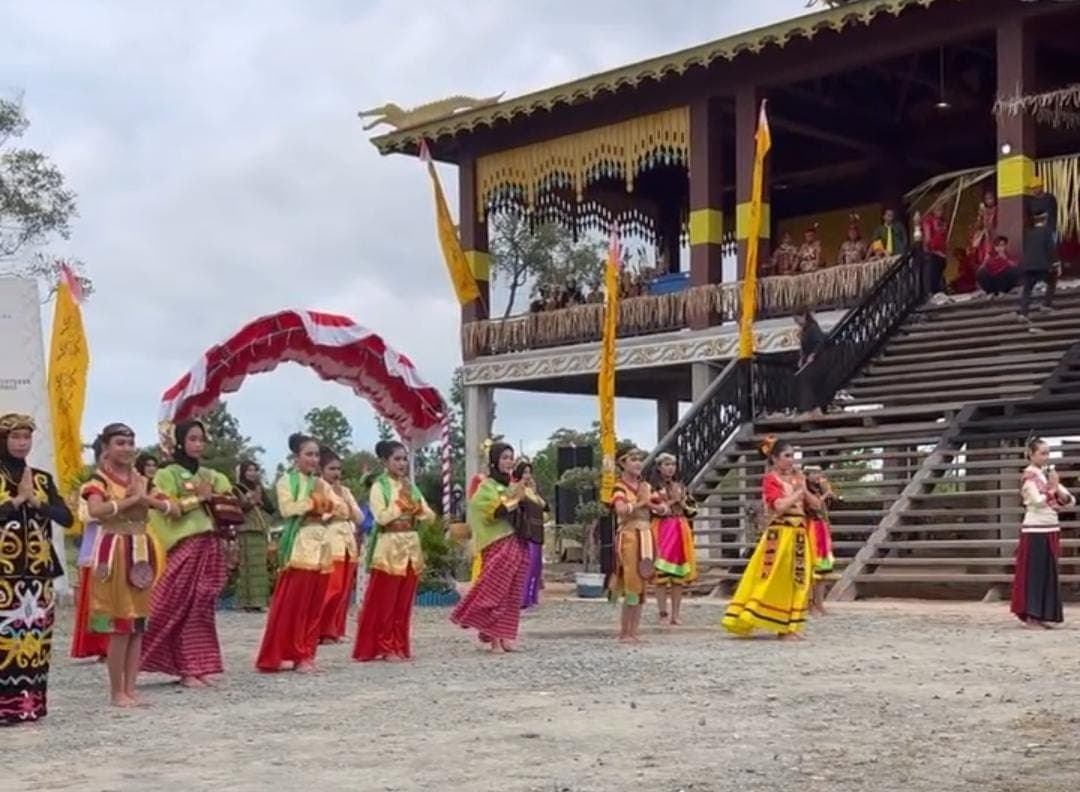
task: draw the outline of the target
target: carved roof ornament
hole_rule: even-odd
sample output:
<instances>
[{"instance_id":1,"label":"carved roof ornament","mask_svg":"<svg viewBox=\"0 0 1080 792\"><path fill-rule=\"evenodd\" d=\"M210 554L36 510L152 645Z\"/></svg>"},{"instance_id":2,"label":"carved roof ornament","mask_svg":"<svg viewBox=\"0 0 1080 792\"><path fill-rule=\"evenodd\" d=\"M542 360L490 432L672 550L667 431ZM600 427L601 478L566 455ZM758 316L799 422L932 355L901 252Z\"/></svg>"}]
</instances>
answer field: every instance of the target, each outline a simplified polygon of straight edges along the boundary
<instances>
[{"instance_id":1,"label":"carved roof ornament","mask_svg":"<svg viewBox=\"0 0 1080 792\"><path fill-rule=\"evenodd\" d=\"M406 110L391 102L359 113L359 117L373 119L362 128L366 131L383 124L400 130L442 119L463 111L474 110L497 104L505 94L501 93L494 97L480 98L458 95L426 103Z\"/></svg>"}]
</instances>

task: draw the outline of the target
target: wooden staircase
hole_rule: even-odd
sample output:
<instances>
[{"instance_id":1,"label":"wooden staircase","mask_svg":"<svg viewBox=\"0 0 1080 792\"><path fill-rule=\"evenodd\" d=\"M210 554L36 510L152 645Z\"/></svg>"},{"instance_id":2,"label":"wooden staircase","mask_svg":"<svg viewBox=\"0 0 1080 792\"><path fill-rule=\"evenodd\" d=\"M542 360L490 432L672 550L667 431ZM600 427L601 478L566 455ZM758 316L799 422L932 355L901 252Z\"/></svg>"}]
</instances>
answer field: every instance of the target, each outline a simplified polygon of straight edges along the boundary
<instances>
[{"instance_id":1,"label":"wooden staircase","mask_svg":"<svg viewBox=\"0 0 1080 792\"><path fill-rule=\"evenodd\" d=\"M799 447L802 464L823 466L843 501L831 512L838 578L830 597L849 598L856 594L939 596L982 596L1010 580L1020 512L1018 475L1024 466L1022 447L1032 426L1054 438L1080 434L1080 408L1065 410L1064 403L1080 403L1080 289L1061 290L1054 313L1032 312L1032 332L1015 317L1017 299L976 298L944 305L926 305L912 312L849 382L840 410L818 417L763 416L734 435L692 487L703 509L695 524L703 589L715 589L738 579L756 543L757 526L752 514L760 508L760 483L765 464L756 449L768 433L790 438ZM1080 582L1080 539L1080 522L1067 521L1065 541L1064 581ZM1060 468L1080 470L1080 450L1065 449ZM1042 413L1019 408L1035 399L1063 408Z\"/></svg>"}]
</instances>

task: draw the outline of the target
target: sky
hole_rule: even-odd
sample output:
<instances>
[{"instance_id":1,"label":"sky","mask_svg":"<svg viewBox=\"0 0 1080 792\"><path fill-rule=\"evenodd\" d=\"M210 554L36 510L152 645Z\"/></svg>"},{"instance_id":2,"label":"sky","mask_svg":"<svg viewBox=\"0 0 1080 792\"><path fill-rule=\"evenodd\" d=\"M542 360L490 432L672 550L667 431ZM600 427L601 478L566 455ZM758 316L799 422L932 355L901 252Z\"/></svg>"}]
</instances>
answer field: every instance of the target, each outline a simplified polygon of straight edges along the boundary
<instances>
[{"instance_id":1,"label":"sky","mask_svg":"<svg viewBox=\"0 0 1080 792\"><path fill-rule=\"evenodd\" d=\"M257 316L289 307L346 313L413 359L424 379L445 392L459 359L459 312L437 248L429 183L416 159L377 154L355 113L391 100L407 107L455 94L513 96L804 13L804 0L612 0L524 2L478 0L425 4L367 0L109 1L0 0L0 94L22 97L32 126L21 143L49 154L78 194L79 211L70 240L49 244L49 251L82 259L96 291L83 310L93 358L84 427L88 436L113 419L129 422L147 443L152 439L161 392L192 366L203 351ZM350 391L292 365L252 378L227 402L246 433L266 449L269 466L285 455L285 439L312 406L337 405L352 422L358 447L373 445L375 415ZM526 394L498 391L496 431L533 453L560 426L586 428L596 416L595 399ZM650 446L656 439L654 405L621 399L617 407L618 433ZM443 166L439 171L456 213L456 172Z\"/></svg>"}]
</instances>

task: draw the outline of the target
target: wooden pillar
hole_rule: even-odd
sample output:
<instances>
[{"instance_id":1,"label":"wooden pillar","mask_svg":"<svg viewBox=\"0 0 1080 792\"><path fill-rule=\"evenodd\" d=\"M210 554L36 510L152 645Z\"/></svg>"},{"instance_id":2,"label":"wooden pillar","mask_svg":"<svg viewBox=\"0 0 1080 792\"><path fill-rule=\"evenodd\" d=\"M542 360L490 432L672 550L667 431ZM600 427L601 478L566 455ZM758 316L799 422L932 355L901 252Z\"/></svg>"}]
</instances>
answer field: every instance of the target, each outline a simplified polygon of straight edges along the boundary
<instances>
[{"instance_id":1,"label":"wooden pillar","mask_svg":"<svg viewBox=\"0 0 1080 792\"><path fill-rule=\"evenodd\" d=\"M693 100L690 106L689 201L690 280L693 287L722 282L723 203L722 154L722 116L719 101L713 98ZM716 324L718 319L714 314L698 323L706 326Z\"/></svg>"},{"instance_id":2,"label":"wooden pillar","mask_svg":"<svg viewBox=\"0 0 1080 792\"><path fill-rule=\"evenodd\" d=\"M1029 190L1035 171L1036 146L1034 121L1029 114L1022 113L1017 115L1001 114L997 119L998 160L997 165L998 231L1009 238L1010 255L1020 256L1025 222L1025 197ZM1034 88L1035 48L1026 20L1017 15L999 21L996 33L997 43L997 69L998 95L1006 98L1028 93Z\"/></svg>"},{"instance_id":3,"label":"wooden pillar","mask_svg":"<svg viewBox=\"0 0 1080 792\"><path fill-rule=\"evenodd\" d=\"M761 102L765 95L763 89L751 85L737 87L735 96L736 208L736 238L738 242L738 276L740 281L745 275L752 183L756 146L755 136L758 123ZM762 216L763 220L760 234L759 263L768 259L771 253L770 243L771 231L771 192L769 170L767 159L764 177Z\"/></svg>"},{"instance_id":4,"label":"wooden pillar","mask_svg":"<svg viewBox=\"0 0 1080 792\"><path fill-rule=\"evenodd\" d=\"M673 429L678 422L679 418L679 403L678 399L670 398L663 398L656 401L657 413L657 442L663 439L671 429Z\"/></svg>"},{"instance_id":5,"label":"wooden pillar","mask_svg":"<svg viewBox=\"0 0 1080 792\"><path fill-rule=\"evenodd\" d=\"M459 225L462 248L479 287L481 298L462 307L462 322L466 323L489 318L490 298L490 262L486 216L481 214L477 192L475 158L467 155L459 161Z\"/></svg>"}]
</instances>

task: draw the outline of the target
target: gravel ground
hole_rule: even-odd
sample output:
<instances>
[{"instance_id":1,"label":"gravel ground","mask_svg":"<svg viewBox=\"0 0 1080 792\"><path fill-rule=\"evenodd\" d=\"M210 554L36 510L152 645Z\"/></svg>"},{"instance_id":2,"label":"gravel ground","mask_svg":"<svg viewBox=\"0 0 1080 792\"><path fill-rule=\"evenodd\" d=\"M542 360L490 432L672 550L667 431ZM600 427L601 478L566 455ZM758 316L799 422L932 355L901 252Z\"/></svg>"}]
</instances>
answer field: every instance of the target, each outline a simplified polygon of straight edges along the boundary
<instances>
[{"instance_id":1,"label":"gravel ground","mask_svg":"<svg viewBox=\"0 0 1080 792\"><path fill-rule=\"evenodd\" d=\"M717 628L721 603L695 600L687 609L687 626L671 629L649 628L645 645L624 649L611 639L616 611L602 603L551 601L524 619L524 653L499 657L481 654L439 609L417 609L413 664L352 664L346 646L333 646L319 654L326 673L317 676L257 675L250 665L263 626L260 615L227 613L219 622L231 674L218 691L186 691L155 676L143 678L151 709L124 712L104 707L103 668L60 659L53 667L49 718L37 725L3 730L4 790L408 790L538 792L781 790L808 792L846 790L1074 792L1080 787L1080 628L1026 632L1007 616L1005 606L882 602L841 605L811 625L808 641L796 644L729 638Z\"/></svg>"}]
</instances>

